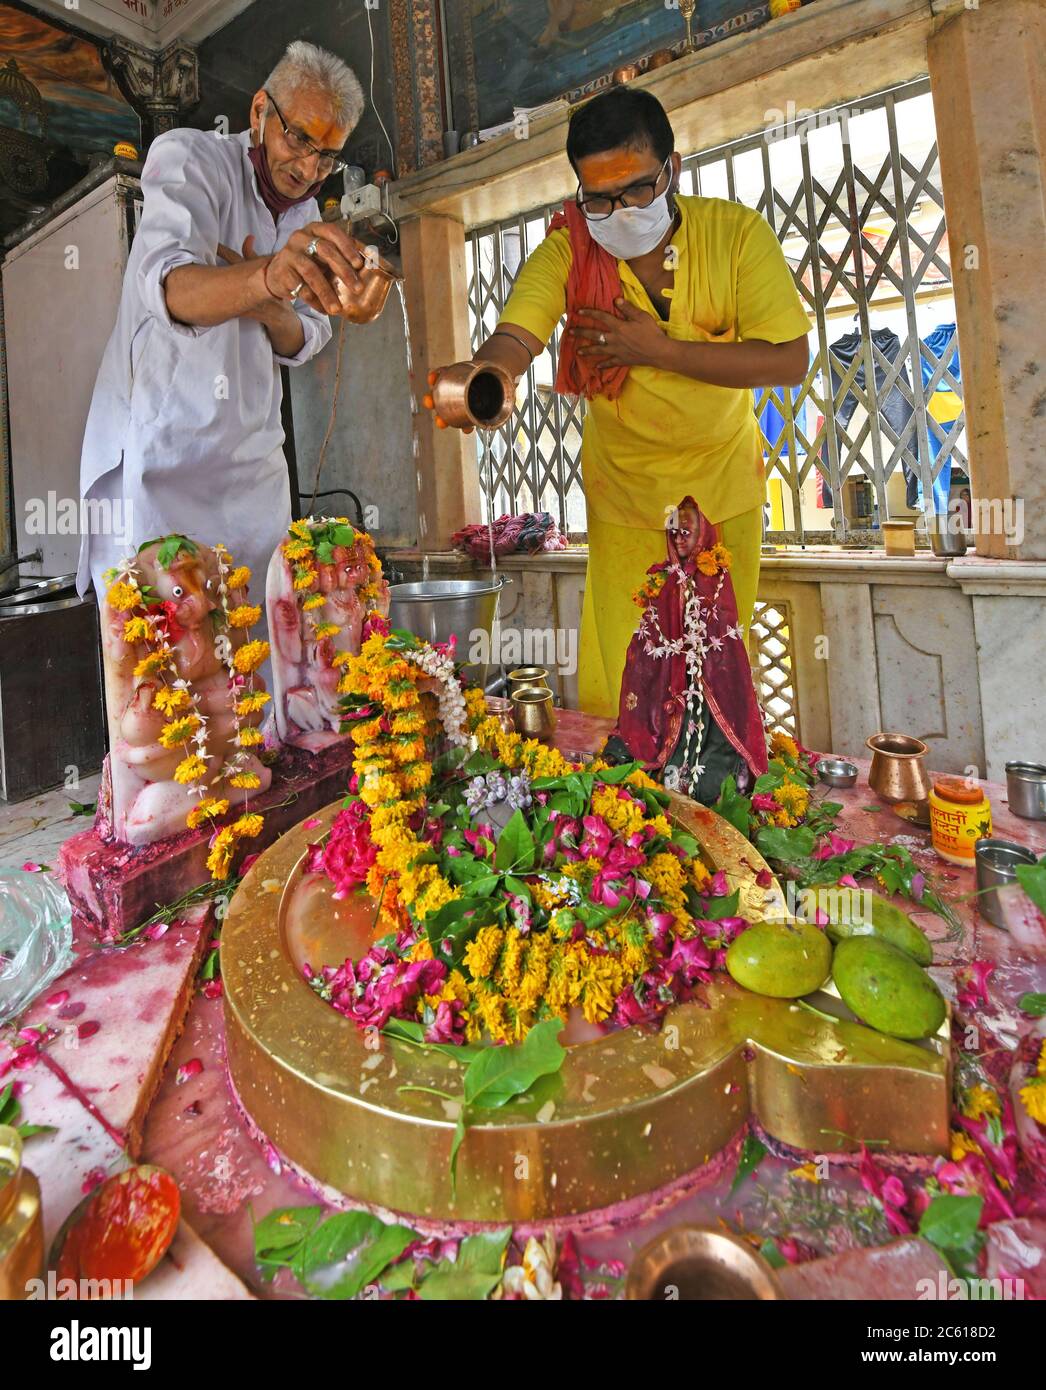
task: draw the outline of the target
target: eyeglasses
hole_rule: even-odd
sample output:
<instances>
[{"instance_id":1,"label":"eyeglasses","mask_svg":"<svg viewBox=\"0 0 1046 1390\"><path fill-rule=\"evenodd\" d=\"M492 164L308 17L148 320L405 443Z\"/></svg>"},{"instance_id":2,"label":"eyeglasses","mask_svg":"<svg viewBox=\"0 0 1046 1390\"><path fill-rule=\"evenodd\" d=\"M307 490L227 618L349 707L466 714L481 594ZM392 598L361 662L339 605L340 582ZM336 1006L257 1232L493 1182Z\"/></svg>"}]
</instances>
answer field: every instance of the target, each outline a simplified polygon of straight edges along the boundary
<instances>
[{"instance_id":1,"label":"eyeglasses","mask_svg":"<svg viewBox=\"0 0 1046 1390\"><path fill-rule=\"evenodd\" d=\"M576 196L577 205L586 218L591 221L604 220L612 215L618 206L641 208L649 207L657 195L657 187L671 158L669 154L654 179L635 183L618 195L595 195L588 197L582 197L582 190L579 184Z\"/></svg>"},{"instance_id":2,"label":"eyeglasses","mask_svg":"<svg viewBox=\"0 0 1046 1390\"><path fill-rule=\"evenodd\" d=\"M341 152L337 152L318 149L301 131L289 126L277 104L267 90L265 94L280 122L288 147L298 156L304 157L317 156L317 172L326 176L344 171L347 166L347 161L339 157Z\"/></svg>"}]
</instances>

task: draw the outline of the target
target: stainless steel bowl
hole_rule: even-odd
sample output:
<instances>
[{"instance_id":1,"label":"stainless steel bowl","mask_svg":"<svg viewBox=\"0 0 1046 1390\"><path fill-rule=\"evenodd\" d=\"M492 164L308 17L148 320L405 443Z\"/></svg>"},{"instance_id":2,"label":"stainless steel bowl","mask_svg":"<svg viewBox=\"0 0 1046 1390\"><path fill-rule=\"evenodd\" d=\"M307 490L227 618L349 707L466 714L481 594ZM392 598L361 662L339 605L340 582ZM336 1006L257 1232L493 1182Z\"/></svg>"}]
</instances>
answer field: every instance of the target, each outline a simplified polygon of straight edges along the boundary
<instances>
[{"instance_id":1,"label":"stainless steel bowl","mask_svg":"<svg viewBox=\"0 0 1046 1390\"><path fill-rule=\"evenodd\" d=\"M1006 763L1008 802L1010 810L1020 817L1030 819L1046 819L1046 764L1020 761Z\"/></svg>"},{"instance_id":2,"label":"stainless steel bowl","mask_svg":"<svg viewBox=\"0 0 1046 1390\"><path fill-rule=\"evenodd\" d=\"M492 632L497 615L500 593L512 580L505 575L492 579L462 579L428 580L391 585L390 620L392 627L408 630L432 644L447 642L453 634L457 639L457 659L466 665L468 676L478 684L486 686L489 666L498 664L492 651ZM478 659L470 662L470 655L474 650Z\"/></svg>"},{"instance_id":3,"label":"stainless steel bowl","mask_svg":"<svg viewBox=\"0 0 1046 1390\"><path fill-rule=\"evenodd\" d=\"M999 897L999 891L1017 883L1016 869L1020 865L1036 865L1037 858L1034 852L1021 845L995 838L982 838L975 843L976 880L979 893L977 900L979 912L991 923L1003 929L1007 927L1005 901Z\"/></svg>"},{"instance_id":4,"label":"stainless steel bowl","mask_svg":"<svg viewBox=\"0 0 1046 1390\"><path fill-rule=\"evenodd\" d=\"M848 760L840 758L822 758L816 765L816 769L819 779L832 787L847 788L855 785L858 778L858 768L856 764Z\"/></svg>"},{"instance_id":5,"label":"stainless steel bowl","mask_svg":"<svg viewBox=\"0 0 1046 1390\"><path fill-rule=\"evenodd\" d=\"M954 528L949 516L936 515L927 518L927 531L933 554L939 557L959 557L965 555L967 548L966 532L960 527Z\"/></svg>"}]
</instances>

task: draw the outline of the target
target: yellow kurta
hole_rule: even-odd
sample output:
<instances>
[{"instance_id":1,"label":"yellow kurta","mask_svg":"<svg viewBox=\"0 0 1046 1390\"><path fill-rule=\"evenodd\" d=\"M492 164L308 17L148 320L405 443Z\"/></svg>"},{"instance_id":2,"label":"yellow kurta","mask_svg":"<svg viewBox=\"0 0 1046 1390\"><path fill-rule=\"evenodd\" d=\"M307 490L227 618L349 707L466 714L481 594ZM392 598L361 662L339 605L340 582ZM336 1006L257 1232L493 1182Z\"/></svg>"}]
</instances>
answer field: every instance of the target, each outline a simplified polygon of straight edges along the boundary
<instances>
[{"instance_id":1,"label":"yellow kurta","mask_svg":"<svg viewBox=\"0 0 1046 1390\"><path fill-rule=\"evenodd\" d=\"M719 387L652 367L631 367L622 393L615 402L599 396L588 403L582 443L582 471L589 527L589 560L581 648L581 704L588 711L614 715L626 649L639 615L629 599L650 564L665 558L665 519L689 492L713 524L735 522L722 535L734 553L733 579L742 623L749 622L758 576L761 507L766 483L751 390ZM810 325L776 236L758 212L726 200L679 196L680 225L670 243L677 263L667 323L661 320L644 288L625 261L618 262L625 299L659 321L672 339L710 342L789 341L808 333ZM564 228L548 236L522 266L500 322L521 326L546 343L565 312L566 285L572 258L568 232Z\"/></svg>"}]
</instances>

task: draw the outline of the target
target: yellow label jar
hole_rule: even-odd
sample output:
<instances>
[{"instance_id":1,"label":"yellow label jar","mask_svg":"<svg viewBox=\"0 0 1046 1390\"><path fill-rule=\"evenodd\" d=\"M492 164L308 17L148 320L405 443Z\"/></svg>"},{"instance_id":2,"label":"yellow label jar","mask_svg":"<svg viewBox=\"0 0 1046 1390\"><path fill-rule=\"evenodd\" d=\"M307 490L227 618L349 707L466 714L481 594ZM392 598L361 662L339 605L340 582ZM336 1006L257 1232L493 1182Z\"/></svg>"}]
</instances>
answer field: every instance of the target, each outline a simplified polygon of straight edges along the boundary
<instances>
[{"instance_id":1,"label":"yellow label jar","mask_svg":"<svg viewBox=\"0 0 1046 1390\"><path fill-rule=\"evenodd\" d=\"M991 805L987 797L977 783L956 777L942 777L935 780L929 796L932 845L937 854L946 861L962 866L973 867L975 862L975 842L992 835Z\"/></svg>"},{"instance_id":2,"label":"yellow label jar","mask_svg":"<svg viewBox=\"0 0 1046 1390\"><path fill-rule=\"evenodd\" d=\"M26 1299L29 1295L29 1281L41 1277L44 1266L44 1242L39 1183L34 1175L22 1166L22 1143L18 1130L0 1124L0 1300Z\"/></svg>"}]
</instances>

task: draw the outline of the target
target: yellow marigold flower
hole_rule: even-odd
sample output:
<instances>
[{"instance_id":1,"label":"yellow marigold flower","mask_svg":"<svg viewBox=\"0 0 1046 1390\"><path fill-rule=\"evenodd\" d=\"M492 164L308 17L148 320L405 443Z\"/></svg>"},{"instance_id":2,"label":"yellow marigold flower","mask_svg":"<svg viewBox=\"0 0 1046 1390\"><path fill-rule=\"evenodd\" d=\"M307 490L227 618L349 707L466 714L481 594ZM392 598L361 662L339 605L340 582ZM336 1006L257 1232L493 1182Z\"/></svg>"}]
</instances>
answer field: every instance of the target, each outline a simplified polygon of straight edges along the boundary
<instances>
[{"instance_id":1,"label":"yellow marigold flower","mask_svg":"<svg viewBox=\"0 0 1046 1390\"><path fill-rule=\"evenodd\" d=\"M326 602L326 596L321 593L309 595L302 603L302 611L310 611L324 606Z\"/></svg>"},{"instance_id":2,"label":"yellow marigold flower","mask_svg":"<svg viewBox=\"0 0 1046 1390\"><path fill-rule=\"evenodd\" d=\"M298 519L290 523L288 530L290 534L300 539L305 539L311 541L312 534L310 525L308 521L304 519Z\"/></svg>"},{"instance_id":3,"label":"yellow marigold flower","mask_svg":"<svg viewBox=\"0 0 1046 1390\"><path fill-rule=\"evenodd\" d=\"M709 576L713 576L718 573L719 569L718 563L713 552L709 550L699 551L696 557L696 564L697 568L702 575Z\"/></svg>"},{"instance_id":4,"label":"yellow marigold flower","mask_svg":"<svg viewBox=\"0 0 1046 1390\"><path fill-rule=\"evenodd\" d=\"M1046 1078L1038 1077L1032 1079L1019 1090L1020 1098L1029 1116L1041 1125L1046 1125Z\"/></svg>"},{"instance_id":5,"label":"yellow marigold flower","mask_svg":"<svg viewBox=\"0 0 1046 1390\"><path fill-rule=\"evenodd\" d=\"M266 704L270 702L271 697L268 693L259 691L244 696L237 701L235 708L236 714L242 717L262 710Z\"/></svg>"},{"instance_id":6,"label":"yellow marigold flower","mask_svg":"<svg viewBox=\"0 0 1046 1390\"><path fill-rule=\"evenodd\" d=\"M235 670L242 674L249 674L262 665L269 656L270 646L267 641L255 640L243 644L235 653L233 663Z\"/></svg>"},{"instance_id":7,"label":"yellow marigold flower","mask_svg":"<svg viewBox=\"0 0 1046 1390\"><path fill-rule=\"evenodd\" d=\"M333 637L337 635L341 632L341 626L332 622L324 622L316 625L313 630L313 635L316 640L321 641L329 637Z\"/></svg>"},{"instance_id":8,"label":"yellow marigold flower","mask_svg":"<svg viewBox=\"0 0 1046 1390\"><path fill-rule=\"evenodd\" d=\"M112 610L124 612L131 610L139 604L141 598L140 589L122 581L117 581L110 586L106 594L107 603Z\"/></svg>"},{"instance_id":9,"label":"yellow marigold flower","mask_svg":"<svg viewBox=\"0 0 1046 1390\"><path fill-rule=\"evenodd\" d=\"M190 828L195 828L205 820L217 818L227 813L230 804L228 800L211 797L205 797L188 813L187 824Z\"/></svg>"},{"instance_id":10,"label":"yellow marigold flower","mask_svg":"<svg viewBox=\"0 0 1046 1390\"><path fill-rule=\"evenodd\" d=\"M202 778L207 773L207 765L204 759L196 754L191 754L180 762L177 766L174 773L174 780L182 784L189 784Z\"/></svg>"},{"instance_id":11,"label":"yellow marigold flower","mask_svg":"<svg viewBox=\"0 0 1046 1390\"><path fill-rule=\"evenodd\" d=\"M726 569L730 567L732 560L730 553L726 546L720 542L716 542L711 549L712 556L720 569Z\"/></svg>"},{"instance_id":12,"label":"yellow marigold flower","mask_svg":"<svg viewBox=\"0 0 1046 1390\"><path fill-rule=\"evenodd\" d=\"M336 651L331 660L331 665L336 668L340 668L353 659L353 654L345 650ZM311 602L311 599L305 602Z\"/></svg>"},{"instance_id":13,"label":"yellow marigold flower","mask_svg":"<svg viewBox=\"0 0 1046 1390\"><path fill-rule=\"evenodd\" d=\"M706 887L711 881L711 874L702 861L695 859L689 862L688 869L689 875L695 887L700 890Z\"/></svg>"},{"instance_id":14,"label":"yellow marigold flower","mask_svg":"<svg viewBox=\"0 0 1046 1390\"><path fill-rule=\"evenodd\" d=\"M263 736L258 730L248 726L240 728L237 738L237 743L239 747L244 748L258 746L264 742Z\"/></svg>"},{"instance_id":15,"label":"yellow marigold flower","mask_svg":"<svg viewBox=\"0 0 1046 1390\"><path fill-rule=\"evenodd\" d=\"M235 841L232 827L226 827L218 832L211 847L207 860L207 867L213 880L223 880L228 877Z\"/></svg>"},{"instance_id":16,"label":"yellow marigold flower","mask_svg":"<svg viewBox=\"0 0 1046 1390\"><path fill-rule=\"evenodd\" d=\"M637 768L628 775L625 780L626 785L632 785L642 788L657 789L658 783L641 768Z\"/></svg>"},{"instance_id":17,"label":"yellow marigold flower","mask_svg":"<svg viewBox=\"0 0 1046 1390\"><path fill-rule=\"evenodd\" d=\"M255 838L261 833L264 823L262 815L248 812L242 815L229 827L236 838Z\"/></svg>"},{"instance_id":18,"label":"yellow marigold flower","mask_svg":"<svg viewBox=\"0 0 1046 1390\"><path fill-rule=\"evenodd\" d=\"M284 556L291 561L303 560L315 551L311 541L296 539L284 543L282 548Z\"/></svg>"},{"instance_id":19,"label":"yellow marigold flower","mask_svg":"<svg viewBox=\"0 0 1046 1390\"><path fill-rule=\"evenodd\" d=\"M419 920L423 920L450 902L462 897L462 889L453 886L439 874L424 889L418 900L414 904L414 910Z\"/></svg>"},{"instance_id":20,"label":"yellow marigold flower","mask_svg":"<svg viewBox=\"0 0 1046 1390\"><path fill-rule=\"evenodd\" d=\"M194 733L201 725L201 721L198 715L192 713L166 724L159 733L159 741L164 748L171 749L189 741Z\"/></svg>"},{"instance_id":21,"label":"yellow marigold flower","mask_svg":"<svg viewBox=\"0 0 1046 1390\"><path fill-rule=\"evenodd\" d=\"M153 707L168 715L187 708L191 706L192 702L189 692L182 688L162 687L154 692L152 701Z\"/></svg>"},{"instance_id":22,"label":"yellow marigold flower","mask_svg":"<svg viewBox=\"0 0 1046 1390\"><path fill-rule=\"evenodd\" d=\"M247 771L237 773L229 777L229 785L236 788L248 790L257 789L261 784L260 778L257 773Z\"/></svg>"},{"instance_id":23,"label":"yellow marigold flower","mask_svg":"<svg viewBox=\"0 0 1046 1390\"><path fill-rule=\"evenodd\" d=\"M125 620L123 635L125 641L131 644L146 640L151 636L152 630L151 626L144 617L136 616Z\"/></svg>"},{"instance_id":24,"label":"yellow marigold flower","mask_svg":"<svg viewBox=\"0 0 1046 1390\"><path fill-rule=\"evenodd\" d=\"M994 1091L985 1085L978 1084L970 1088L963 1097L962 1114L967 1118L978 1120L986 1116L995 1116L1001 1114L1001 1108L998 1097Z\"/></svg>"},{"instance_id":25,"label":"yellow marigold flower","mask_svg":"<svg viewBox=\"0 0 1046 1390\"><path fill-rule=\"evenodd\" d=\"M156 651L150 652L135 665L133 674L136 679L142 679L158 673L170 663L170 652L168 648L164 647Z\"/></svg>"},{"instance_id":26,"label":"yellow marigold flower","mask_svg":"<svg viewBox=\"0 0 1046 1390\"><path fill-rule=\"evenodd\" d=\"M317 574L315 570L299 567L293 578L292 586L295 591L305 591L313 587L317 579Z\"/></svg>"},{"instance_id":27,"label":"yellow marigold flower","mask_svg":"<svg viewBox=\"0 0 1046 1390\"><path fill-rule=\"evenodd\" d=\"M488 926L481 929L466 948L464 962L474 979L483 979L491 974L497 962L504 939L504 934L501 928L494 926Z\"/></svg>"},{"instance_id":28,"label":"yellow marigold flower","mask_svg":"<svg viewBox=\"0 0 1046 1390\"><path fill-rule=\"evenodd\" d=\"M772 734L770 742L771 751L775 756L785 755L794 759L798 759L798 746L792 738L782 731L776 731Z\"/></svg>"},{"instance_id":29,"label":"yellow marigold flower","mask_svg":"<svg viewBox=\"0 0 1046 1390\"><path fill-rule=\"evenodd\" d=\"M812 1161L792 1169L791 1168L789 1175L793 1177L800 1178L812 1183L816 1184L820 1182L820 1174L818 1170L818 1164Z\"/></svg>"},{"instance_id":30,"label":"yellow marigold flower","mask_svg":"<svg viewBox=\"0 0 1046 1390\"><path fill-rule=\"evenodd\" d=\"M420 761L403 769L402 778L405 789L409 791L416 791L422 789L430 784L432 777L432 765L424 761Z\"/></svg>"},{"instance_id":31,"label":"yellow marigold flower","mask_svg":"<svg viewBox=\"0 0 1046 1390\"><path fill-rule=\"evenodd\" d=\"M249 567L240 565L234 568L226 578L226 583L229 590L245 589L248 586L251 578L251 572Z\"/></svg>"},{"instance_id":32,"label":"yellow marigold flower","mask_svg":"<svg viewBox=\"0 0 1046 1390\"><path fill-rule=\"evenodd\" d=\"M407 957L410 961L414 962L422 960L434 959L434 953L431 943L427 938L423 937L416 942L407 950Z\"/></svg>"},{"instance_id":33,"label":"yellow marigold flower","mask_svg":"<svg viewBox=\"0 0 1046 1390\"><path fill-rule=\"evenodd\" d=\"M979 1154L983 1151L977 1142L965 1132L961 1130L952 1130L951 1135L951 1159L957 1163L968 1153Z\"/></svg>"},{"instance_id":34,"label":"yellow marigold flower","mask_svg":"<svg viewBox=\"0 0 1046 1390\"><path fill-rule=\"evenodd\" d=\"M231 627L236 628L245 628L251 626L259 621L261 617L261 606L245 604L231 609L228 615L228 620Z\"/></svg>"}]
</instances>

